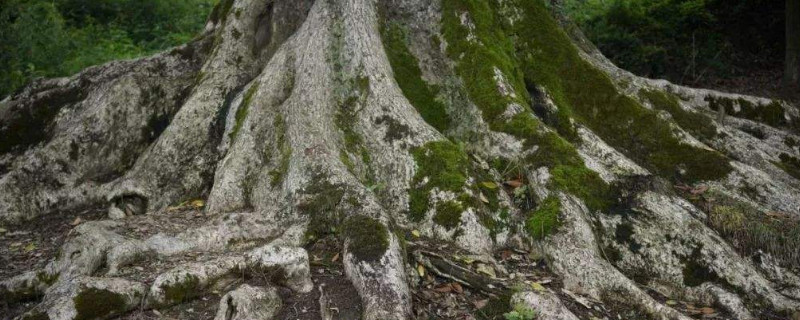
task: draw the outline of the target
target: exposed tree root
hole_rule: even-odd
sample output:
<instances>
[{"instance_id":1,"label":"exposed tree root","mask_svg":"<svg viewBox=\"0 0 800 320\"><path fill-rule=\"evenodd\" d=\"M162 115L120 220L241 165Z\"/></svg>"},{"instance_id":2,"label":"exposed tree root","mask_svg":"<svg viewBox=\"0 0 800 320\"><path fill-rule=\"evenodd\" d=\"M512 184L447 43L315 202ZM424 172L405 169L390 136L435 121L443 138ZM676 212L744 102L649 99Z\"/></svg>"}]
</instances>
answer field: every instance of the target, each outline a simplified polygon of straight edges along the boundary
<instances>
[{"instance_id":1,"label":"exposed tree root","mask_svg":"<svg viewBox=\"0 0 800 320\"><path fill-rule=\"evenodd\" d=\"M688 319L687 310L662 298L715 307L724 317L755 320L768 312L787 318L800 310L800 280L788 263L794 256L783 235L767 230L772 246L754 240L746 249L714 228L720 212L731 213L732 224L743 214L730 208L748 207L748 214L795 223L800 213L800 145L798 109L781 102L683 87L636 77L615 67L573 29L561 30L539 1L222 0L210 19L205 32L194 42L154 57L91 68L71 78L38 81L0 103L0 220L11 225L75 208L107 206L109 220L80 223L47 266L0 282L0 302L41 301L21 319L99 319L119 316L136 308L156 310L189 302L205 293L223 290L216 320L275 318L286 308L274 285L300 296L321 292L308 309L318 309L322 319L336 319L329 291L313 282L310 263L319 262L302 247L320 240L338 242L335 258L359 295L363 319L409 319L415 314L414 293L436 276L479 295L505 297L502 314L517 303L541 311L542 317L569 320L622 306L637 318ZM492 255L500 248L533 253L559 280L552 288L532 287L526 270ZM174 213L187 206L204 209L196 221ZM711 193L726 197L726 208L702 199ZM453 245L469 259L455 259L442 243ZM239 285L242 279L259 276L267 283ZM593 309L582 301L598 301ZM87 300L108 302L90 306Z\"/></svg>"}]
</instances>

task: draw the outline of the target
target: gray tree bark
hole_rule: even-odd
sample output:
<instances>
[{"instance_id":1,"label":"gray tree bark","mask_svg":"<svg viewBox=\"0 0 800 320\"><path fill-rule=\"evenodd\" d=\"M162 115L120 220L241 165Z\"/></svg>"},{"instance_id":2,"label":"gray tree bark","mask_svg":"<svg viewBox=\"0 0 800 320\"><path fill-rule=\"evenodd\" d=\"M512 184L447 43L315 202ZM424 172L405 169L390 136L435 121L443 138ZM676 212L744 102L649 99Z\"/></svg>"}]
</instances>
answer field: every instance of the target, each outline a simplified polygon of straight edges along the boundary
<instances>
[{"instance_id":1,"label":"gray tree bark","mask_svg":"<svg viewBox=\"0 0 800 320\"><path fill-rule=\"evenodd\" d=\"M800 216L798 109L789 104L760 98L685 87L635 76L611 64L567 21L536 1L223 0L213 12L203 33L191 43L151 57L96 66L70 78L39 80L1 102L0 116L0 219L8 228L82 208L107 207L109 219L79 224L48 265L0 282L0 299L13 306L21 301L40 301L21 318L81 319L118 317L138 308L155 309L187 302L238 274L274 273L274 283L301 294L324 289L313 283L305 244L324 237L340 243L344 274L359 294L364 319L413 319L412 292L419 289L422 266L482 291L502 290L475 279L473 265L442 267L447 254L408 249L419 242L448 243L492 265L497 281L514 282L492 254L502 248L538 252L563 282L559 288L610 306L619 303L643 316L658 319L690 319L659 296L718 307L733 319L756 319L767 313L788 317L800 309L800 279L796 274L797 250L787 238L742 247L714 221L734 221L780 218L793 225ZM224 297L217 318L235 319L237 306L274 317L281 305L273 291L256 288L267 301L258 309L237 290ZM555 293L525 290L512 299L555 318L575 319ZM87 312L82 296L99 293L119 298L113 308ZM193 200L204 212L202 223L189 224L171 211ZM131 267L151 264L167 267L136 273ZM726 110L725 124L715 118L718 110ZM147 234L134 233L138 225L150 228ZM191 259L203 251L206 259Z\"/></svg>"}]
</instances>

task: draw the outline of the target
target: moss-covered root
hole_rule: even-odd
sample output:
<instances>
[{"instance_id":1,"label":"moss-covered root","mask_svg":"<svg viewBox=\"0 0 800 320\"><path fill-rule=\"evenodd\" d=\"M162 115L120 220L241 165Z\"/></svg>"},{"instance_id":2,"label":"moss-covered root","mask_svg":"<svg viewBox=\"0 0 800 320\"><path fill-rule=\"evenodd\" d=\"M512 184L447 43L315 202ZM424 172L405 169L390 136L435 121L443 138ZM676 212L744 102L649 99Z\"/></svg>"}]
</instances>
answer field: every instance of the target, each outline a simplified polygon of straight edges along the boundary
<instances>
[{"instance_id":1,"label":"moss-covered root","mask_svg":"<svg viewBox=\"0 0 800 320\"><path fill-rule=\"evenodd\" d=\"M363 319L368 320L398 320L411 318L411 299L404 269L404 263L398 238L381 222L373 218L362 216L352 216L345 222L346 226L344 231L345 241L344 262L346 274L358 291L364 308Z\"/></svg>"},{"instance_id":2,"label":"moss-covered root","mask_svg":"<svg viewBox=\"0 0 800 320\"><path fill-rule=\"evenodd\" d=\"M661 304L639 288L636 283L627 277L607 261L603 254L599 249L592 227L592 222L588 220L590 212L580 199L561 193L558 198L561 204L562 220L562 227L560 232L548 236L542 241L544 253L549 257L550 266L554 272L563 276L565 289L582 293L610 304L618 304L627 309L634 309L639 310L635 319L675 319L686 320L690 319L673 309Z\"/></svg>"},{"instance_id":3,"label":"moss-covered root","mask_svg":"<svg viewBox=\"0 0 800 320\"><path fill-rule=\"evenodd\" d=\"M308 254L304 249L270 244L255 249L242 256L223 257L210 261L186 264L170 270L158 276L151 287L148 296L147 304L152 307L167 306L190 301L221 279L233 275L250 274L263 275L267 274L272 276L271 280L288 287L296 292L305 293L314 289L311 281Z\"/></svg>"},{"instance_id":4,"label":"moss-covered root","mask_svg":"<svg viewBox=\"0 0 800 320\"><path fill-rule=\"evenodd\" d=\"M49 290L40 304L20 318L23 319L75 320L107 319L127 312L139 306L146 290L143 284L122 279L114 278L102 278L83 277L61 282Z\"/></svg>"}]
</instances>

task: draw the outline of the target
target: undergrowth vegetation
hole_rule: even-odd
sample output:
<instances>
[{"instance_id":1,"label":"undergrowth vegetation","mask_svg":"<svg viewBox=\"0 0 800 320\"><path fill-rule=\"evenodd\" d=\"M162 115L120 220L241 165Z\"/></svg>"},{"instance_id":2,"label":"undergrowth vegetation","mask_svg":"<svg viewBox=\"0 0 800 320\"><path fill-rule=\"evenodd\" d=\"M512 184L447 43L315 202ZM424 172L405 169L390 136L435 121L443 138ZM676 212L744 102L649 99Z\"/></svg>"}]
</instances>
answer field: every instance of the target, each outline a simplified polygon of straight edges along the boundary
<instances>
[{"instance_id":1,"label":"undergrowth vegetation","mask_svg":"<svg viewBox=\"0 0 800 320\"><path fill-rule=\"evenodd\" d=\"M701 203L707 209L709 225L717 231L745 256L758 256L759 251L766 252L785 266L797 266L800 262L800 222L797 218L777 212L771 212L765 213L750 205L712 189L695 201Z\"/></svg>"},{"instance_id":2,"label":"undergrowth vegetation","mask_svg":"<svg viewBox=\"0 0 800 320\"><path fill-rule=\"evenodd\" d=\"M643 76L665 78L678 83L702 83L711 77L725 77L738 74L746 74L749 69L761 69L781 62L784 39L784 2L763 0L565 0L563 9L601 51L622 68Z\"/></svg>"},{"instance_id":3,"label":"undergrowth vegetation","mask_svg":"<svg viewBox=\"0 0 800 320\"><path fill-rule=\"evenodd\" d=\"M150 54L187 42L200 32L216 0L13 0L4 0L0 5L0 98L37 77L54 77L71 75L87 67L113 60L133 58Z\"/></svg>"}]
</instances>

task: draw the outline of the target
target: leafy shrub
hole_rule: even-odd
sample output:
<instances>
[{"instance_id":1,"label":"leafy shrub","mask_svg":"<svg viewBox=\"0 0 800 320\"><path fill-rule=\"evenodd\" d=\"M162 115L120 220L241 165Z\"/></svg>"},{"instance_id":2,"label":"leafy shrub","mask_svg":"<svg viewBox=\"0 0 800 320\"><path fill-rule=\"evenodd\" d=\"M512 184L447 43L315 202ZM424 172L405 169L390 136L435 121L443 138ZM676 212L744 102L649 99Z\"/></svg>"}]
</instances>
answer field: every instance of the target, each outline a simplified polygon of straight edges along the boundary
<instances>
[{"instance_id":1,"label":"leafy shrub","mask_svg":"<svg viewBox=\"0 0 800 320\"><path fill-rule=\"evenodd\" d=\"M784 32L783 1L753 0L564 0L564 9L604 54L621 67L641 75L652 77L663 77L678 82L696 82L711 74L721 76L732 74L736 69L757 67L759 63L780 63Z\"/></svg>"},{"instance_id":2,"label":"leafy shrub","mask_svg":"<svg viewBox=\"0 0 800 320\"><path fill-rule=\"evenodd\" d=\"M201 30L215 0L2 0L0 4L0 99L36 77L55 77L73 74L86 67L114 60L132 58L149 54L189 41Z\"/></svg>"}]
</instances>

